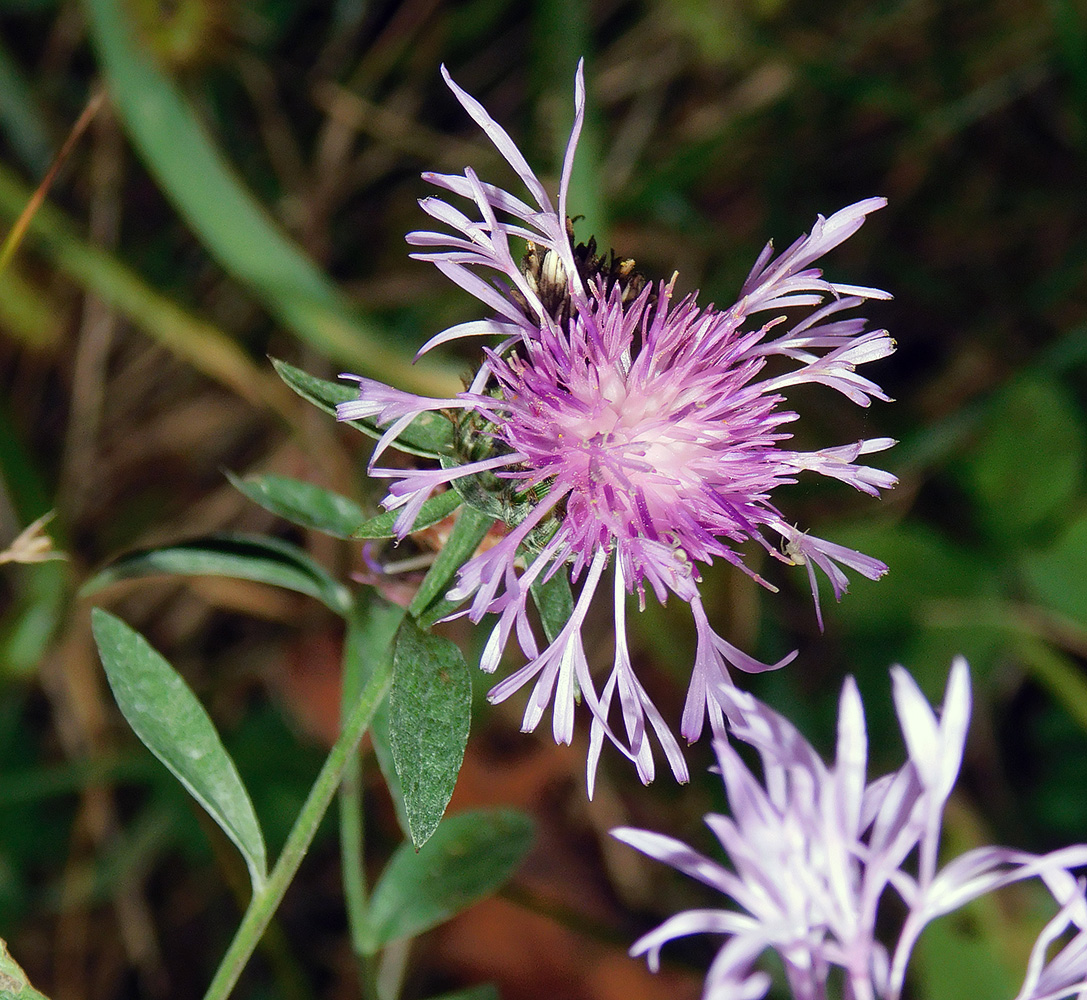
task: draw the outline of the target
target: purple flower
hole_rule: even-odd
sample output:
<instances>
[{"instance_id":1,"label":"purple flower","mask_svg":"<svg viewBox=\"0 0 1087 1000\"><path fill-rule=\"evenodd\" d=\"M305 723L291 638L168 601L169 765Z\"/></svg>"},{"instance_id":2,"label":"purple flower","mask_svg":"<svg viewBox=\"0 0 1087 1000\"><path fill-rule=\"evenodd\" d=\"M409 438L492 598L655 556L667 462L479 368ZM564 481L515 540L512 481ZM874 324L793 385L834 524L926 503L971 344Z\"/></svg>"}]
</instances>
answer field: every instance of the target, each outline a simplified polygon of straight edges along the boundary
<instances>
[{"instance_id":1,"label":"purple flower","mask_svg":"<svg viewBox=\"0 0 1087 1000\"><path fill-rule=\"evenodd\" d=\"M1087 989L1087 900L1071 869L1087 864L1087 844L1040 855L989 846L972 850L936 869L943 810L960 768L970 711L969 673L961 657L953 664L942 709L938 718L904 668L893 668L894 701L909 757L902 768L869 783L866 777L867 737L862 705L852 677L844 684L840 701L836 762L828 767L787 720L736 687L720 693L731 703L732 736L757 749L764 773L761 782L726 740L714 743L732 815L709 815L705 819L732 862L727 868L669 837L628 827L611 831L618 839L720 891L735 907L679 913L635 943L631 954L645 954L655 971L663 944L694 932L724 934L727 938L706 976L706 1000L755 1000L765 995L771 980L755 963L767 948L778 952L795 1000L825 1000L832 975L842 984L835 992L849 1000L902 997L909 957L921 931L931 921L990 891L1033 876L1042 879L1060 908L1036 945L1019 1000L1055 1000ZM889 894L897 895L907 911L892 952L877 941L876 928L887 923L880 905ZM1079 933L1047 964L1048 947L1071 927Z\"/></svg>"},{"instance_id":2,"label":"purple flower","mask_svg":"<svg viewBox=\"0 0 1087 1000\"><path fill-rule=\"evenodd\" d=\"M395 525L400 536L409 532L425 500L439 487L453 485L472 505L507 511L508 535L463 565L450 598L471 601L466 613L474 621L499 615L480 666L494 672L513 632L528 662L489 693L495 703L532 684L522 728L533 731L551 703L555 740L570 743L579 695L591 711L589 791L605 735L635 762L644 782L655 774L647 728L653 730L677 778L687 780L686 766L677 741L634 673L626 641L627 595L676 596L691 606L697 635L696 658L679 732L690 742L700 736L707 714L714 732L724 732L730 666L748 672L780 667L793 655L768 666L745 654L713 631L699 595L699 566L723 558L774 590L746 566L738 545L753 540L779 561L807 568L820 625L816 568L828 577L836 598L847 589L846 568L875 580L887 570L880 561L798 530L772 502L773 491L807 471L837 479L871 495L894 485L895 477L857 461L894 444L888 437L864 440L811 452L792 450L786 425L798 417L783 405L791 387L811 381L833 388L861 407L887 396L857 368L894 351L886 331L865 331L865 320L842 315L882 291L828 281L813 262L850 237L885 200L869 198L823 219L779 256L767 245L731 307L699 306L696 295L676 297L673 280L651 284L636 273L632 260L597 256L594 242L575 244L567 210L568 184L585 108L582 66L575 82L575 122L564 159L557 208L507 133L442 70L450 89L514 169L532 202L480 180L470 167L461 175L424 174L429 183L474 205L476 218L436 196L421 201L425 213L454 232L409 233L417 253L495 312L495 317L461 324L433 337L420 352L469 335L495 338L469 388L450 399L425 399L360 378L360 398L339 406L340 419L372 418L389 426L375 449L370 474L394 479L383 505L402 511ZM434 410L454 421L458 455L440 468L405 471L375 464L413 419ZM564 570L581 587L573 615L554 641L541 650L527 614L530 585ZM616 649L611 671L599 689L586 660L581 633L591 600L611 567ZM617 737L608 719L617 700L626 738Z\"/></svg>"}]
</instances>

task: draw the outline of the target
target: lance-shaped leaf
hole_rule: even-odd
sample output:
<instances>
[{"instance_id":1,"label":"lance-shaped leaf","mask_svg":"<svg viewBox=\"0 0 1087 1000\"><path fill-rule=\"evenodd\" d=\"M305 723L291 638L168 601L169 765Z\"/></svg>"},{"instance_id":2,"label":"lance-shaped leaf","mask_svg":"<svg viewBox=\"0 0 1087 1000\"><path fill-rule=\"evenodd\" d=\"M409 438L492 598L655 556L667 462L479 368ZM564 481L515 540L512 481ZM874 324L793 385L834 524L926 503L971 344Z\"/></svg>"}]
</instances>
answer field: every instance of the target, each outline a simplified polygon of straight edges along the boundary
<instances>
[{"instance_id":1,"label":"lance-shaped leaf","mask_svg":"<svg viewBox=\"0 0 1087 1000\"><path fill-rule=\"evenodd\" d=\"M409 612L417 618L423 627L427 627L442 618L458 605L443 598L456 572L474 553L494 523L493 517L465 504L461 509L451 533L422 582L409 607Z\"/></svg>"},{"instance_id":2,"label":"lance-shaped leaf","mask_svg":"<svg viewBox=\"0 0 1087 1000\"><path fill-rule=\"evenodd\" d=\"M142 636L119 619L98 607L91 612L95 640L112 690L120 710L140 740L169 769L239 848L249 869L254 894L262 888L266 879L266 853L262 833L247 791L209 716L181 676Z\"/></svg>"},{"instance_id":3,"label":"lance-shaped leaf","mask_svg":"<svg viewBox=\"0 0 1087 1000\"><path fill-rule=\"evenodd\" d=\"M123 556L97 574L82 587L81 594L87 595L119 580L158 574L204 575L229 577L257 581L296 591L316 598L337 614L345 617L351 606L350 592L302 550L289 543L269 537L234 533L212 535L166 547L137 551Z\"/></svg>"},{"instance_id":4,"label":"lance-shaped leaf","mask_svg":"<svg viewBox=\"0 0 1087 1000\"><path fill-rule=\"evenodd\" d=\"M441 521L450 515L462 502L460 495L451 489L425 501L411 531L420 531ZM397 533L394 526L401 511L391 509L368 520L353 532L353 538L364 539L393 538Z\"/></svg>"},{"instance_id":5,"label":"lance-shaped leaf","mask_svg":"<svg viewBox=\"0 0 1087 1000\"><path fill-rule=\"evenodd\" d=\"M434 459L452 454L453 429L451 423L438 413L426 412L415 418L397 438L395 447L404 452ZM290 364L273 358L272 362L277 372L286 384L299 395L326 412L336 415L336 404L358 399L358 387L317 378ZM382 435L384 429L371 419L343 421L348 425L375 439Z\"/></svg>"},{"instance_id":6,"label":"lance-shaped leaf","mask_svg":"<svg viewBox=\"0 0 1087 1000\"><path fill-rule=\"evenodd\" d=\"M374 888L369 911L369 949L372 954L393 941L417 935L443 922L496 890L509 878L531 846L533 831L531 820L523 814L510 810L480 810L453 815L444 820L427 844L418 850L406 842L396 850Z\"/></svg>"},{"instance_id":7,"label":"lance-shaped leaf","mask_svg":"<svg viewBox=\"0 0 1087 1000\"><path fill-rule=\"evenodd\" d=\"M352 500L335 492L305 481L273 474L267 474L241 478L228 471L226 475L230 482L249 499L270 512L295 524L344 539L355 537L357 529L368 520L363 508Z\"/></svg>"},{"instance_id":8,"label":"lance-shaped leaf","mask_svg":"<svg viewBox=\"0 0 1087 1000\"><path fill-rule=\"evenodd\" d=\"M394 672L390 700L390 741L395 768L400 780L411 839L420 848L437 828L453 790L461 765L469 731L471 706L471 686L468 668L460 649L449 640L423 631L408 617L398 629L394 650Z\"/></svg>"}]
</instances>

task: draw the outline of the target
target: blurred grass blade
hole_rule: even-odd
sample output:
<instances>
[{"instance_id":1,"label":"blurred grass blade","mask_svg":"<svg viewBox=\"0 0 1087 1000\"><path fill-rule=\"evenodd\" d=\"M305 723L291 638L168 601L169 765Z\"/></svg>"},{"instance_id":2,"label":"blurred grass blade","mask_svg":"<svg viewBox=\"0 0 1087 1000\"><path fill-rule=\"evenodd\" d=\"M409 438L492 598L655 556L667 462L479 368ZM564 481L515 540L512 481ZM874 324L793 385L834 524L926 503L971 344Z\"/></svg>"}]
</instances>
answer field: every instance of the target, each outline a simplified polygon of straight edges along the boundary
<instances>
[{"instance_id":1,"label":"blurred grass blade","mask_svg":"<svg viewBox=\"0 0 1087 1000\"><path fill-rule=\"evenodd\" d=\"M393 941L417 935L445 921L496 890L509 878L531 846L533 831L531 820L523 814L512 810L481 810L461 813L445 819L428 843L418 851L408 842L397 849L375 887L370 908L370 948L373 953Z\"/></svg>"},{"instance_id":2,"label":"blurred grass blade","mask_svg":"<svg viewBox=\"0 0 1087 1000\"><path fill-rule=\"evenodd\" d=\"M293 391L324 411L335 416L337 404L358 399L359 391L357 386L320 379L290 364L273 358L272 362L278 374ZM425 412L416 417L398 437L395 445L398 450L423 457L434 458L452 455L452 426L449 420L434 412ZM377 440L384 430L371 420L350 420L343 422Z\"/></svg>"},{"instance_id":3,"label":"blurred grass blade","mask_svg":"<svg viewBox=\"0 0 1087 1000\"><path fill-rule=\"evenodd\" d=\"M212 535L171 546L138 551L125 555L99 572L80 589L81 596L92 594L113 583L126 579L163 574L223 576L260 582L289 589L316 598L336 614L346 617L351 607L351 593L298 547L274 538L236 533Z\"/></svg>"},{"instance_id":4,"label":"blurred grass blade","mask_svg":"<svg viewBox=\"0 0 1087 1000\"><path fill-rule=\"evenodd\" d=\"M0 43L0 125L12 150L30 173L35 176L43 174L48 168L52 157L52 143L43 122L45 117L34 90L6 47Z\"/></svg>"},{"instance_id":5,"label":"blurred grass blade","mask_svg":"<svg viewBox=\"0 0 1087 1000\"><path fill-rule=\"evenodd\" d=\"M353 538L359 527L367 522L366 514L360 506L348 498L312 483L273 474L267 474L241 478L228 471L226 475L230 482L248 498L266 510L295 524L344 539Z\"/></svg>"},{"instance_id":6,"label":"blurred grass blade","mask_svg":"<svg viewBox=\"0 0 1087 1000\"><path fill-rule=\"evenodd\" d=\"M292 401L274 378L254 364L241 348L214 326L196 318L147 285L141 278L107 253L86 243L71 223L54 206L43 204L31 222L28 239L55 267L125 315L146 334L214 380L226 386L256 406L270 406L288 417L292 411ZM0 217L16 219L33 193L9 170L0 163Z\"/></svg>"},{"instance_id":7,"label":"blurred grass blade","mask_svg":"<svg viewBox=\"0 0 1087 1000\"><path fill-rule=\"evenodd\" d=\"M1018 642L1017 651L1029 674L1042 686L1047 689L1055 701L1059 703L1082 730L1087 731L1087 683L1084 679L1079 664L1072 658L1044 642L1024 636Z\"/></svg>"},{"instance_id":8,"label":"blurred grass blade","mask_svg":"<svg viewBox=\"0 0 1087 1000\"><path fill-rule=\"evenodd\" d=\"M340 363L405 386L445 393L458 388L453 372L430 363L414 367L404 353L386 345L383 333L357 315L335 286L282 231L241 182L177 88L138 45L131 22L118 0L84 0L90 31L114 101L128 133L163 190L217 261L257 296L267 309L316 349Z\"/></svg>"},{"instance_id":9,"label":"blurred grass blade","mask_svg":"<svg viewBox=\"0 0 1087 1000\"><path fill-rule=\"evenodd\" d=\"M117 704L138 737L187 789L239 848L249 868L254 895L262 889L267 877L264 840L252 804L234 764L222 744L213 723L182 677L144 638L119 619L97 607L91 612L94 636Z\"/></svg>"},{"instance_id":10,"label":"blurred grass blade","mask_svg":"<svg viewBox=\"0 0 1087 1000\"><path fill-rule=\"evenodd\" d=\"M81 136L97 113L105 98L105 92L99 91L91 97L51 166L16 220L0 248L0 271L4 270L24 238L31 220L43 203L46 195L61 167L67 159Z\"/></svg>"},{"instance_id":11,"label":"blurred grass blade","mask_svg":"<svg viewBox=\"0 0 1087 1000\"><path fill-rule=\"evenodd\" d=\"M67 310L61 303L56 287L46 288L27 275L20 259L18 258L0 273L0 325L8 337L34 350L54 350L67 332L70 321Z\"/></svg>"}]
</instances>

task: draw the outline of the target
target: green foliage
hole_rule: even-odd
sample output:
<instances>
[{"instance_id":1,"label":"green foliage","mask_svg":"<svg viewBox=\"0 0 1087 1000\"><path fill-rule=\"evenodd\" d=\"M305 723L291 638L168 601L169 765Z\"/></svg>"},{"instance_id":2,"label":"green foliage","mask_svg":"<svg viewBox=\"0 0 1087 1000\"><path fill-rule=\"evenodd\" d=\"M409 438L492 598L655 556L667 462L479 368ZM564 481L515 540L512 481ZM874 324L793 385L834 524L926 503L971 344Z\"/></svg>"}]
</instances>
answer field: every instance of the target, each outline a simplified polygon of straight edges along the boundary
<instances>
[{"instance_id":1,"label":"green foliage","mask_svg":"<svg viewBox=\"0 0 1087 1000\"><path fill-rule=\"evenodd\" d=\"M903 482L871 524L857 524L847 490L818 492L782 514L888 561L891 573L875 584L857 577L839 606L824 587L827 632L816 634L803 570L757 565L784 593L772 597L712 566L702 587L714 625L751 652L801 650L792 668L748 682L832 737L834 695L846 671L885 702L887 664L902 660L936 695L953 651L971 658L978 713L961 805L977 810L997 838L1029 848L1087 830L1085 517L1084 294L1087 128L1087 23L1075 0L972 5L964 20L941 5L686 2L598 9L589 4L436 3L417 21L356 1L195 2L218 21L218 37L180 70L163 71L121 0L84 0L89 45L71 30L71 8L51 0L6 3L0 65L0 217L8 225L23 208L90 93L103 80L117 117L102 112L63 169L2 286L0 356L9 414L0 415L0 543L42 511L57 508L56 537L70 562L0 568L0 918L15 940L48 940L55 926L98 926L80 907L132 892L152 873L152 929L202 904L186 868L209 863L194 811L168 773L149 783L147 754L121 755L100 744L102 707L79 671L82 617L71 601L81 573L152 524L179 534L212 531L223 466L245 473L304 447L307 460L362 464L356 437L319 433L264 360L269 351L316 370L325 356L399 386L450 395L464 362L409 364L421 339L479 310L431 268L404 260L403 232L421 227L419 169L459 171L470 162L484 179L518 183L438 83L439 61L497 112L553 193L570 115L569 79L578 55L587 56L589 110L570 195L580 239L593 233L658 279L679 271L677 289L728 304L768 236L782 248L816 216L876 192L892 203L827 264L834 276L887 287L896 297L869 312L898 338L901 353L872 373L900 402L849 416L837 405L803 410L804 447L887 434L908 442L887 455ZM310 664L309 640L334 649L340 624L318 611L299 628L270 602L253 619L219 614L212 598L129 587L126 600L151 603L165 635L230 654L248 679L228 741L273 847L282 842L318 759L291 735L293 696L267 697L263 684L285 662ZM315 597L347 619L344 704L387 665L403 609L351 591L294 546L220 537L121 558L87 586L163 572L210 572L262 581ZM974 918L921 947L915 989L928 1000L993 991L991 957L1023 950L1002 925ZM694 654L688 609L675 599L664 609L630 617L637 670L671 721ZM357 537L391 538L395 511L365 521L352 501L274 477L242 478L243 492L292 522ZM449 558L441 555L410 610L420 630L455 609L443 596L490 522L462 510ZM680 794L662 777L647 791L615 766L614 795L691 829L718 780L693 773L694 794ZM392 813L364 760L356 802L368 828L360 868L387 856ZM426 463L451 453L451 424L437 412L406 429L402 450ZM286 385L328 412L358 390L277 362ZM573 604L564 569L532 591L544 633L553 638ZM408 825L393 763L388 698L375 709L370 736L402 826ZM318 964L329 949L312 922L292 935L300 964ZM502 713L478 713L472 741L487 751L507 738ZM296 997L274 971L239 986L238 997ZM190 937L164 934L149 982L165 975ZM416 528L453 511L453 490L427 502ZM91 845L77 816L109 820L110 837ZM586 834L563 812L553 833L580 848ZM99 788L134 782L103 817ZM387 593L409 601L416 576L386 579ZM309 885L313 907L329 906L327 877ZM607 643L586 647L594 670L611 658ZM363 420L353 426L374 439L383 429Z\"/></svg>"},{"instance_id":2,"label":"green foliage","mask_svg":"<svg viewBox=\"0 0 1087 1000\"><path fill-rule=\"evenodd\" d=\"M472 987L439 996L431 1000L500 1000L500 995L496 987L491 984L482 984Z\"/></svg>"},{"instance_id":3,"label":"green foliage","mask_svg":"<svg viewBox=\"0 0 1087 1000\"><path fill-rule=\"evenodd\" d=\"M467 665L459 648L450 640L424 632L408 617L397 631L394 650L394 677L390 700L390 738L392 753L403 794L411 840L417 848L422 847L436 830L450 798L460 769L469 732L471 709L471 685Z\"/></svg>"},{"instance_id":4,"label":"green foliage","mask_svg":"<svg viewBox=\"0 0 1087 1000\"><path fill-rule=\"evenodd\" d=\"M415 616L423 627L427 627L442 618L457 607L457 603L449 601L443 597L457 571L476 550L494 523L493 517L466 505L460 508L454 527L419 588L409 607L410 613Z\"/></svg>"},{"instance_id":5,"label":"green foliage","mask_svg":"<svg viewBox=\"0 0 1087 1000\"><path fill-rule=\"evenodd\" d=\"M391 662L394 655L396 634L406 613L405 608L387 602L367 587L357 595L345 638L344 661L344 682L341 714L345 715L365 683L382 662ZM403 835L410 835L404 798L391 747L390 700L386 697L377 708L370 729L370 737L384 781L394 804Z\"/></svg>"},{"instance_id":6,"label":"green foliage","mask_svg":"<svg viewBox=\"0 0 1087 1000\"><path fill-rule=\"evenodd\" d=\"M443 520L454 512L461 505L461 498L455 491L449 490L425 500L411 531L420 531ZM395 522L401 511L390 510L369 519L352 533L353 538L363 539L396 538Z\"/></svg>"},{"instance_id":7,"label":"green foliage","mask_svg":"<svg viewBox=\"0 0 1087 1000\"><path fill-rule=\"evenodd\" d=\"M138 634L119 619L96 607L91 614L95 638L117 705L138 737L204 808L240 850L248 866L254 893L261 891L267 876L265 846L260 826L245 788L209 717L179 673Z\"/></svg>"},{"instance_id":8,"label":"green foliage","mask_svg":"<svg viewBox=\"0 0 1087 1000\"><path fill-rule=\"evenodd\" d=\"M1014 382L992 399L978 441L964 457L960 471L975 504L979 522L989 535L1003 544L1020 545L1035 529L1066 510L1082 490L1087 459L1087 438L1083 417L1073 397L1056 381L1030 377Z\"/></svg>"},{"instance_id":9,"label":"green foliage","mask_svg":"<svg viewBox=\"0 0 1087 1000\"><path fill-rule=\"evenodd\" d=\"M544 632L549 642L556 638L573 613L573 599L568 576L561 567L547 580L542 582L539 578L533 582L531 589L533 599L539 611Z\"/></svg>"},{"instance_id":10,"label":"green foliage","mask_svg":"<svg viewBox=\"0 0 1087 1000\"><path fill-rule=\"evenodd\" d=\"M1024 956L1028 954L1033 928L1028 929L1013 951L1008 946L1014 929L1002 915L996 900L986 897L959 912L934 922L921 937L911 961L911 983L919 1000L973 1000L978 997L1013 997L1021 984Z\"/></svg>"},{"instance_id":11,"label":"green foliage","mask_svg":"<svg viewBox=\"0 0 1087 1000\"><path fill-rule=\"evenodd\" d=\"M112 93L129 134L162 188L203 241L204 246L275 315L329 357L358 368L420 385L426 380L405 365L400 354L387 348L381 333L349 307L334 284L278 228L249 191L240 182L183 97L137 42L131 24L118 0L86 0L85 9L102 68L109 79ZM431 371L429 382L436 387L447 383L441 373Z\"/></svg>"},{"instance_id":12,"label":"green foliage","mask_svg":"<svg viewBox=\"0 0 1087 1000\"><path fill-rule=\"evenodd\" d=\"M295 524L344 539L356 536L360 525L367 521L364 511L353 501L341 495L308 482L282 476L270 474L240 478L227 471L227 477L236 488L251 500L267 510Z\"/></svg>"},{"instance_id":13,"label":"green foliage","mask_svg":"<svg viewBox=\"0 0 1087 1000\"><path fill-rule=\"evenodd\" d=\"M85 584L80 593L88 595L121 580L160 574L209 575L251 580L289 589L316 598L337 614L346 615L351 603L349 592L301 549L291 544L271 537L224 533L167 547L143 550L127 554L100 571Z\"/></svg>"},{"instance_id":14,"label":"green foliage","mask_svg":"<svg viewBox=\"0 0 1087 1000\"><path fill-rule=\"evenodd\" d=\"M337 404L358 399L358 388L351 385L319 379L285 362L272 359L275 369L287 385L302 397L326 412L335 415ZM397 450L423 457L437 458L451 453L453 437L452 424L438 413L426 412L416 418L397 438ZM374 438L379 438L384 431L372 419L343 422Z\"/></svg>"},{"instance_id":15,"label":"green foliage","mask_svg":"<svg viewBox=\"0 0 1087 1000\"><path fill-rule=\"evenodd\" d=\"M408 843L401 845L393 855L375 886L369 913L369 949L375 951L394 941L416 935L443 922L493 892L509 878L531 846L533 835L532 823L525 815L509 810L492 810L461 813L445 818L424 846L417 848Z\"/></svg>"},{"instance_id":16,"label":"green foliage","mask_svg":"<svg viewBox=\"0 0 1087 1000\"><path fill-rule=\"evenodd\" d=\"M1069 523L1061 535L1052 546L1042 551L1028 553L1023 557L1022 570L1025 582L1031 597L1045 607L1068 618L1082 628L1087 629L1087 516L1081 516Z\"/></svg>"},{"instance_id":17,"label":"green foliage","mask_svg":"<svg viewBox=\"0 0 1087 1000\"><path fill-rule=\"evenodd\" d=\"M24 972L11 956L4 941L0 940L0 1000L49 1000L44 995L32 987Z\"/></svg>"}]
</instances>

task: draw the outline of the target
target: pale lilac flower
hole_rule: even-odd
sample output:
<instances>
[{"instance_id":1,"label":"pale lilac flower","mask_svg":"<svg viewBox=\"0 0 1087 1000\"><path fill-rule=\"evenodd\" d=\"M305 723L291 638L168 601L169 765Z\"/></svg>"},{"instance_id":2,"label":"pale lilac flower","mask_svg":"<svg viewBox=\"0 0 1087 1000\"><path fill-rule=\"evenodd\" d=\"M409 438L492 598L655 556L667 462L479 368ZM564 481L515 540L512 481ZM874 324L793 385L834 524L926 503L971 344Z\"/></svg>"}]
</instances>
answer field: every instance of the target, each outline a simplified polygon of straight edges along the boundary
<instances>
[{"instance_id":1,"label":"pale lilac flower","mask_svg":"<svg viewBox=\"0 0 1087 1000\"><path fill-rule=\"evenodd\" d=\"M652 728L677 778L687 780L686 766L675 738L635 675L625 641L627 595L676 596L691 606L697 635L696 655L679 732L690 742L700 736L707 714L714 732L722 734L729 703L719 693L730 685L728 666L755 672L783 665L759 663L713 631L699 595L699 566L721 557L773 589L746 566L738 546L752 540L782 562L806 567L818 613L817 569L826 575L837 598L847 589L846 568L875 580L887 570L881 561L800 531L774 506L773 491L807 471L834 478L872 495L895 484L894 476L857 461L895 443L882 437L808 452L790 449L787 425L798 417L783 405L792 386L815 381L836 390L861 407L887 396L857 369L894 351L892 338L842 314L883 291L828 281L813 263L852 235L885 200L874 197L817 220L812 230L779 255L767 244L733 304L724 310L674 293L675 279L651 285L633 271L633 261L595 256L595 242L575 245L567 209L568 185L584 112L584 82L580 65L575 84L575 122L564 159L556 206L507 133L442 70L449 87L513 168L530 195L529 202L479 178L470 167L461 175L424 174L433 185L474 205L475 218L436 196L420 202L425 212L454 232L413 232L407 238L418 252L497 315L452 327L430 340L419 353L460 337L494 337L472 385L452 399L424 399L360 378L360 400L339 405L340 419L370 418L387 427L374 452L370 474L394 479L383 505L402 510L395 527L403 537L434 490L450 484L475 506L481 492L519 511L502 541L465 563L450 598L471 601L466 613L475 622L491 612L499 616L480 666L493 672L514 632L528 662L489 693L497 702L532 684L522 728L535 729L550 703L556 741L571 742L576 699L583 697L593 716L589 760L589 787L605 735L633 759L644 782L655 773L646 729ZM375 464L413 419L430 410L453 420L460 452L437 468L406 471ZM530 585L563 571L582 587L571 620L545 649L539 646L527 613ZM616 647L612 670L601 688L591 675L580 635L592 597L611 567ZM608 720L616 701L626 740L616 737Z\"/></svg>"},{"instance_id":2,"label":"pale lilac flower","mask_svg":"<svg viewBox=\"0 0 1087 1000\"><path fill-rule=\"evenodd\" d=\"M893 668L894 699L909 758L899 770L869 783L866 776L867 738L862 705L852 677L844 684L840 701L836 762L828 767L789 721L734 686L720 693L731 704L732 736L756 748L763 768L760 781L728 741L714 743L732 815L708 815L706 821L730 858L729 868L664 835L628 828L613 829L613 836L714 888L730 899L735 908L696 910L677 914L634 944L632 955L646 954L654 971L663 945L678 937L698 933L724 934L727 939L707 973L705 1000L756 1000L767 993L771 978L755 964L767 948L778 952L795 1000L826 1000L828 990L849 1000L899 1000L903 993L909 957L922 929L931 921L1005 885L1037 876L1061 908L1036 945L1019 1000L1053 1000L1087 991L1087 904L1072 869L1087 865L1087 844L1040 855L994 847L973 849L937 870L937 855L944 808L960 768L970 711L969 673L961 657L953 664L942 710L937 717L905 669ZM907 912L891 952L877 939L876 929L887 922L880 904L894 894ZM1048 947L1071 928L1078 933L1047 963Z\"/></svg>"}]
</instances>

